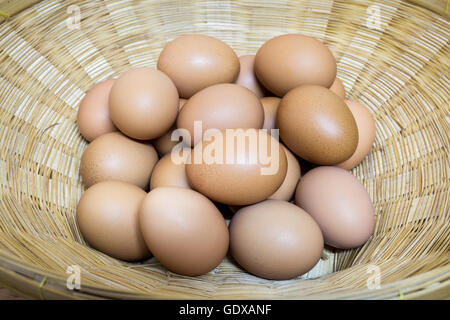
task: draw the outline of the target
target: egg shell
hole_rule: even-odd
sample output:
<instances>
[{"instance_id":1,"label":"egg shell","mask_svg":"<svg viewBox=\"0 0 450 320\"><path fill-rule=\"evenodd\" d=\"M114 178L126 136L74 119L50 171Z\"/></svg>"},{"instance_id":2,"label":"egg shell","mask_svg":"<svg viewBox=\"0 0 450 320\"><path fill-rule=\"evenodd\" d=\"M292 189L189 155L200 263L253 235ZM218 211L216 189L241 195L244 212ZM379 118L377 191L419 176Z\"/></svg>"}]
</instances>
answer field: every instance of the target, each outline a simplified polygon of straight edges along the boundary
<instances>
[{"instance_id":1,"label":"egg shell","mask_svg":"<svg viewBox=\"0 0 450 320\"><path fill-rule=\"evenodd\" d=\"M288 149L283 146L287 159L287 170L285 178L282 184L275 193L271 195L268 199L289 201L291 200L295 192L298 183L301 176L301 169L299 164L296 158Z\"/></svg>"},{"instance_id":2,"label":"egg shell","mask_svg":"<svg viewBox=\"0 0 450 320\"><path fill-rule=\"evenodd\" d=\"M239 59L231 47L219 39L205 35L191 34L181 36L168 43L161 52L157 64L157 68L167 74L174 82L178 90L180 97L189 99L192 95L209 86L221 83L233 83L238 76L240 69Z\"/></svg>"},{"instance_id":3,"label":"egg shell","mask_svg":"<svg viewBox=\"0 0 450 320\"><path fill-rule=\"evenodd\" d=\"M105 181L94 185L85 191L82 195L77 206L76 217L77 224L85 240L93 247L113 257L124 260L129 261L141 260L150 256L150 252L147 247L142 236L139 224L139 209L147 193L135 185L118 181Z\"/></svg>"},{"instance_id":4,"label":"egg shell","mask_svg":"<svg viewBox=\"0 0 450 320\"><path fill-rule=\"evenodd\" d=\"M237 84L245 87L254 92L257 97L260 98L264 97L268 93L258 80L254 72L254 65L255 55L244 55L239 57L240 67L240 71L238 77L235 82Z\"/></svg>"},{"instance_id":5,"label":"egg shell","mask_svg":"<svg viewBox=\"0 0 450 320\"><path fill-rule=\"evenodd\" d=\"M276 129L276 116L279 104L281 100L280 98L276 97L265 97L260 100L264 110L264 120L263 127L261 128L267 129L270 134L270 129Z\"/></svg>"},{"instance_id":6,"label":"egg shell","mask_svg":"<svg viewBox=\"0 0 450 320\"><path fill-rule=\"evenodd\" d=\"M345 100L346 103L353 115L355 119L358 129L358 136L359 134L358 144L356 149L352 156L348 159L341 163L337 164L337 166L346 170L350 170L359 165L370 151L372 147L375 140L376 128L374 119L372 115L368 109L363 105L355 101Z\"/></svg>"},{"instance_id":7,"label":"egg shell","mask_svg":"<svg viewBox=\"0 0 450 320\"><path fill-rule=\"evenodd\" d=\"M108 101L110 92L115 80L116 79L110 79L103 81L96 84L89 90L81 101L79 107L77 114L77 122L78 128L83 137L88 141L91 141L100 136L106 133L113 132L118 130L113 123L110 117Z\"/></svg>"},{"instance_id":8,"label":"egg shell","mask_svg":"<svg viewBox=\"0 0 450 320\"><path fill-rule=\"evenodd\" d=\"M320 41L314 38L308 36L297 34L285 34L273 38L264 43L256 53L254 69L257 77L264 87L276 95L282 97L290 90L300 85L319 85L328 88L332 85L336 77L337 68L335 58L329 49Z\"/></svg>"},{"instance_id":9,"label":"egg shell","mask_svg":"<svg viewBox=\"0 0 450 320\"><path fill-rule=\"evenodd\" d=\"M193 276L204 274L212 270L220 264L227 252L229 244L229 233L224 218L220 212L209 199L197 192L190 189L173 187L159 187L149 192L144 200L140 210L140 223L143 236L148 247L157 259L166 267L173 272L184 275Z\"/></svg>"},{"instance_id":10,"label":"egg shell","mask_svg":"<svg viewBox=\"0 0 450 320\"><path fill-rule=\"evenodd\" d=\"M159 155L163 156L168 153L172 151L173 147L175 147L181 141L174 141L171 139L173 131L177 128L175 123L166 133L160 137L152 141L152 143L157 151ZM180 97L179 102L179 111L180 111L182 107L183 107L187 100Z\"/></svg>"},{"instance_id":11,"label":"egg shell","mask_svg":"<svg viewBox=\"0 0 450 320\"><path fill-rule=\"evenodd\" d=\"M127 70L115 82L111 90L109 98L109 105L111 118L113 122L120 131L126 135L133 138L143 140L155 139L167 132L174 123L178 114L179 100L177 89L169 77L160 71L145 67Z\"/></svg>"},{"instance_id":12,"label":"egg shell","mask_svg":"<svg viewBox=\"0 0 450 320\"><path fill-rule=\"evenodd\" d=\"M147 188L149 183L152 171L154 166L158 160L157 154L153 146L148 142L137 141L129 138L119 132L113 132L101 136L92 141L85 150L81 159L80 174L86 187L89 187L99 182L109 180L115 180L127 182L135 185L143 189Z\"/></svg>"},{"instance_id":13,"label":"egg shell","mask_svg":"<svg viewBox=\"0 0 450 320\"><path fill-rule=\"evenodd\" d=\"M375 222L375 217L373 205L369 195L358 179L347 171L340 168L327 166L322 166L311 170L303 176L298 185L295 196L295 203L311 215L318 224L323 234L326 244L343 249L349 249L361 246L367 241L374 232Z\"/></svg>"},{"instance_id":14,"label":"egg shell","mask_svg":"<svg viewBox=\"0 0 450 320\"><path fill-rule=\"evenodd\" d=\"M323 87L310 85L297 87L287 93L281 100L277 113L276 125L279 129L280 138L290 150L302 158L313 163L323 165L333 165L348 159L356 149L358 141L358 130L354 117L344 101L331 91Z\"/></svg>"},{"instance_id":15,"label":"egg shell","mask_svg":"<svg viewBox=\"0 0 450 320\"><path fill-rule=\"evenodd\" d=\"M345 89L342 82L339 78L336 78L332 85L331 84L330 90L339 96L340 98L345 99Z\"/></svg>"},{"instance_id":16,"label":"egg shell","mask_svg":"<svg viewBox=\"0 0 450 320\"><path fill-rule=\"evenodd\" d=\"M302 275L314 267L320 259L323 249L324 243L322 235L318 225L304 210L288 202L277 200L268 200L240 209L233 217L229 226L230 234L230 252L236 262L249 272L257 276L268 279L281 280L290 279Z\"/></svg>"},{"instance_id":17,"label":"egg shell","mask_svg":"<svg viewBox=\"0 0 450 320\"><path fill-rule=\"evenodd\" d=\"M177 121L177 127L189 130L193 146L202 140L202 136L196 136L194 128L195 121L201 121L203 133L207 130L213 128L219 129L248 128L261 128L264 122L264 111L260 101L254 93L248 89L236 84L219 84L208 87L197 93L188 100L180 112ZM190 143L187 140L186 144Z\"/></svg>"},{"instance_id":18,"label":"egg shell","mask_svg":"<svg viewBox=\"0 0 450 320\"><path fill-rule=\"evenodd\" d=\"M279 142L262 130L252 129L245 130L233 130L234 138L231 134L227 135L225 130L196 145L191 153L191 162L186 164L186 172L189 184L193 188L215 201L230 205L249 205L266 199L280 187L286 175L287 169L287 159L283 148ZM223 140L221 148L217 147L217 158L209 159L210 150L220 145ZM238 150L239 141L242 141L243 148ZM230 146L227 140L234 141L234 146ZM269 161L265 162L264 155L267 155Z\"/></svg>"},{"instance_id":19,"label":"egg shell","mask_svg":"<svg viewBox=\"0 0 450 320\"><path fill-rule=\"evenodd\" d=\"M185 162L179 163L173 160L171 153L168 153L157 162L153 170L150 182L150 190L154 189L158 187L177 187L190 188L186 175Z\"/></svg>"}]
</instances>

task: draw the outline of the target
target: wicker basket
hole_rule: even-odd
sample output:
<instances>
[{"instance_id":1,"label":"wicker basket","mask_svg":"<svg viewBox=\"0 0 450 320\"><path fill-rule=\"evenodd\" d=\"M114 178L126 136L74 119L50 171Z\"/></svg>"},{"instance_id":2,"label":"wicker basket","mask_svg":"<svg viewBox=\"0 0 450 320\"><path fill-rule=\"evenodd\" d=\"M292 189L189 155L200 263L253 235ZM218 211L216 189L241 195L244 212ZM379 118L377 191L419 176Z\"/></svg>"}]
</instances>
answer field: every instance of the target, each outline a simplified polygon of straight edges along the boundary
<instances>
[{"instance_id":1,"label":"wicker basket","mask_svg":"<svg viewBox=\"0 0 450 320\"><path fill-rule=\"evenodd\" d=\"M449 158L449 36L448 1L426 1L428 9L414 3L397 0L357 1L195 1L10 1L0 0L0 33L0 283L26 297L47 299L58 298L211 298L216 299L273 298L446 298L450 297ZM166 42L184 33L202 33L216 36L231 45L239 55L254 53L267 38L284 33L302 33L319 38L331 48L338 63L338 75L343 81L350 99L358 100L368 106L376 119L377 135L373 150L353 172L366 187L375 205L377 217L375 234L362 248L344 251L328 248L315 268L301 278L285 281L269 281L249 275L228 258L211 273L197 277L186 277L169 272L154 259L139 263L126 263L107 256L87 246L76 227L75 210L83 189L78 171L81 155L87 144L77 131L76 111L83 94L95 83L136 66L154 66L160 51ZM73 280L77 266L81 273L81 289L72 291L67 288L67 280Z\"/></svg>"}]
</instances>

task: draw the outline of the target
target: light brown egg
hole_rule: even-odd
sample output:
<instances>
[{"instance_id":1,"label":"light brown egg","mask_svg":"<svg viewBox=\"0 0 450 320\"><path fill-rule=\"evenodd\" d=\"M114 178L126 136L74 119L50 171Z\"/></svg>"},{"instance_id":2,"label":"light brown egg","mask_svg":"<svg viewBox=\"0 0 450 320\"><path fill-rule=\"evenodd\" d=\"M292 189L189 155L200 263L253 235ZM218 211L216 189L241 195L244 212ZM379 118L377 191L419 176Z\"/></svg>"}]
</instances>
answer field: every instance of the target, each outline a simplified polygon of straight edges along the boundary
<instances>
[{"instance_id":1,"label":"light brown egg","mask_svg":"<svg viewBox=\"0 0 450 320\"><path fill-rule=\"evenodd\" d=\"M254 72L254 65L255 55L244 55L239 57L240 67L240 71L238 77L235 82L237 84L243 86L247 88L256 94L258 98L264 97L267 93L265 89L258 80Z\"/></svg>"},{"instance_id":2,"label":"light brown egg","mask_svg":"<svg viewBox=\"0 0 450 320\"><path fill-rule=\"evenodd\" d=\"M230 47L219 39L205 35L191 34L193 35L183 35L168 43L162 51L158 59L157 68L169 76L175 84L178 90L180 97L189 99L192 95L209 86L221 83L231 83L235 81L239 73L240 66L238 57Z\"/></svg>"},{"instance_id":3,"label":"light brown egg","mask_svg":"<svg viewBox=\"0 0 450 320\"><path fill-rule=\"evenodd\" d=\"M280 138L289 149L302 158L313 163L323 165L333 165L348 159L355 151L358 141L358 131L355 120L351 112L343 100L328 89L320 86L300 86L290 91L282 98L277 113L276 125L279 130Z\"/></svg>"},{"instance_id":4,"label":"light brown egg","mask_svg":"<svg viewBox=\"0 0 450 320\"><path fill-rule=\"evenodd\" d=\"M369 195L358 179L347 171L340 168L324 166L315 168L311 170L303 176L298 185L295 196L295 203L311 215L321 228L326 244L343 249L355 248L364 244L374 232L375 222L374 209Z\"/></svg>"},{"instance_id":5,"label":"light brown egg","mask_svg":"<svg viewBox=\"0 0 450 320\"><path fill-rule=\"evenodd\" d=\"M160 187L151 191L145 198L140 211L140 223L143 236L148 247L161 264L173 272L184 275L193 276L204 274L212 270L219 265L226 255L229 244L229 235L226 223L221 213L208 198L193 190L175 187Z\"/></svg>"},{"instance_id":6,"label":"light brown egg","mask_svg":"<svg viewBox=\"0 0 450 320\"><path fill-rule=\"evenodd\" d=\"M345 89L343 85L341 80L338 78L337 77L330 88L330 90L339 96L340 98L345 99Z\"/></svg>"},{"instance_id":7,"label":"light brown egg","mask_svg":"<svg viewBox=\"0 0 450 320\"><path fill-rule=\"evenodd\" d=\"M176 124L169 129L169 131L160 137L152 141L152 143L159 154L159 155L163 156L168 153L172 151L173 147L179 143L181 141L175 141L171 140L172 134L175 129L176 129ZM187 100L182 98L180 99L179 100L179 111L180 111L182 107L183 107Z\"/></svg>"},{"instance_id":8,"label":"light brown egg","mask_svg":"<svg viewBox=\"0 0 450 320\"><path fill-rule=\"evenodd\" d=\"M373 117L369 110L364 106L358 102L346 100L346 103L353 115L355 119L358 128L359 138L357 147L355 151L352 156L348 159L341 163L337 164L337 166L346 170L350 170L352 169L362 162L365 157L370 151L375 140L375 135L376 131L375 122Z\"/></svg>"},{"instance_id":9,"label":"light brown egg","mask_svg":"<svg viewBox=\"0 0 450 320\"><path fill-rule=\"evenodd\" d=\"M319 85L328 88L331 86L336 77L337 68L335 58L329 49L321 42L314 38L298 34L285 34L271 39L264 43L256 53L254 69L257 77L264 87L276 95L280 97L284 96L288 91L300 85Z\"/></svg>"},{"instance_id":10,"label":"light brown egg","mask_svg":"<svg viewBox=\"0 0 450 320\"><path fill-rule=\"evenodd\" d=\"M287 170L285 178L282 184L275 193L271 195L268 199L290 201L294 194L301 175L301 169L299 164L296 158L287 148L283 147L287 158Z\"/></svg>"},{"instance_id":11,"label":"light brown egg","mask_svg":"<svg viewBox=\"0 0 450 320\"><path fill-rule=\"evenodd\" d=\"M91 141L103 134L110 132L117 131L117 130L110 117L108 102L109 94L114 83L115 79L109 79L98 83L90 89L80 103L77 115L77 123L79 131L86 140Z\"/></svg>"},{"instance_id":12,"label":"light brown egg","mask_svg":"<svg viewBox=\"0 0 450 320\"><path fill-rule=\"evenodd\" d=\"M261 128L264 121L264 111L260 101L255 94L248 89L236 84L217 84L204 89L193 96L188 100L180 112L177 121L177 127L187 129L190 134L192 143L197 144L203 137L195 135L195 121L201 121L201 127L204 134L206 130L214 128L218 129L251 128Z\"/></svg>"},{"instance_id":13,"label":"light brown egg","mask_svg":"<svg viewBox=\"0 0 450 320\"><path fill-rule=\"evenodd\" d=\"M143 189L148 187L149 182L153 168L158 160L157 154L152 145L148 142L137 141L129 138L118 132L112 132L101 136L92 141L85 150L81 159L80 174L87 188L99 182L109 180L115 180L127 182L135 185Z\"/></svg>"},{"instance_id":14,"label":"light brown egg","mask_svg":"<svg viewBox=\"0 0 450 320\"><path fill-rule=\"evenodd\" d=\"M135 185L118 181L105 181L94 185L85 191L82 195L77 207L76 218L77 224L85 240L94 248L116 258L129 261L133 261L146 258L151 255L146 245L142 236L139 224L139 209L147 193Z\"/></svg>"},{"instance_id":15,"label":"light brown egg","mask_svg":"<svg viewBox=\"0 0 450 320\"><path fill-rule=\"evenodd\" d=\"M264 111L264 121L263 128L268 130L268 133L270 133L270 130L276 128L276 115L279 104L281 100L280 98L276 97L265 97L261 99L261 101Z\"/></svg>"},{"instance_id":16,"label":"light brown egg","mask_svg":"<svg viewBox=\"0 0 450 320\"><path fill-rule=\"evenodd\" d=\"M216 135L211 135L210 139L196 145L191 153L191 161L186 166L186 172L190 186L215 201L230 205L246 205L255 203L266 199L280 187L285 178L287 169L287 160L282 146L272 137L262 130L249 129L247 130L222 130Z\"/></svg>"},{"instance_id":17,"label":"light brown egg","mask_svg":"<svg viewBox=\"0 0 450 320\"><path fill-rule=\"evenodd\" d=\"M322 235L318 225L305 211L295 205L288 202L277 200L268 200L240 209L233 217L229 226L230 234L230 251L236 262L249 272L257 276L269 279L281 280L294 278L307 272L315 266L320 259L324 244Z\"/></svg>"},{"instance_id":18,"label":"light brown egg","mask_svg":"<svg viewBox=\"0 0 450 320\"><path fill-rule=\"evenodd\" d=\"M177 187L190 188L186 174L185 165L184 161L180 163L173 160L171 153L168 153L157 162L153 170L150 182L150 190L154 189L158 187Z\"/></svg>"},{"instance_id":19,"label":"light brown egg","mask_svg":"<svg viewBox=\"0 0 450 320\"><path fill-rule=\"evenodd\" d=\"M155 139L167 132L174 123L178 114L179 100L177 89L169 77L160 71L144 67L130 70L123 73L115 82L111 90L109 100L110 114L113 122L121 132L130 137L137 139L144 140Z\"/></svg>"}]
</instances>

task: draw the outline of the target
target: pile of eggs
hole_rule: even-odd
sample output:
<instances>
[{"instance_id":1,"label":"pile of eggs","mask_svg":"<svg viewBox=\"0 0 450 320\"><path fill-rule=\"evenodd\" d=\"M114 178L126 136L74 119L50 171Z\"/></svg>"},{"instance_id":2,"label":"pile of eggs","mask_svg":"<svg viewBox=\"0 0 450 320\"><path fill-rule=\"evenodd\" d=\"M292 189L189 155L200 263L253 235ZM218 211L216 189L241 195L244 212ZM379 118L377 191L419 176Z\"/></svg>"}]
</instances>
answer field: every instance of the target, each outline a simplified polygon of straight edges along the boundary
<instances>
[{"instance_id":1,"label":"pile of eggs","mask_svg":"<svg viewBox=\"0 0 450 320\"><path fill-rule=\"evenodd\" d=\"M207 35L187 35L176 38L165 46L160 54L156 69L144 67L128 70L116 78L100 82L90 89L80 103L77 122L81 134L89 143L81 158L80 173L86 189L79 201L76 214L77 225L85 240L94 248L116 258L127 261L142 261L153 256L170 271L189 276L204 274L216 268L229 253L244 270L257 276L269 279L290 279L306 273L316 265L326 244L341 249L349 249L363 245L374 232L375 216L370 197L362 184L349 171L360 163L369 152L375 139L375 123L370 111L358 102L345 100L345 89L338 77L335 57L320 40L298 34L276 36L264 43L254 55L237 56L229 46L220 40ZM243 145L223 143L230 136ZM312 168L302 175L301 163ZM204 157L206 149L210 151L209 161ZM224 219L232 212L231 219Z\"/></svg>"}]
</instances>

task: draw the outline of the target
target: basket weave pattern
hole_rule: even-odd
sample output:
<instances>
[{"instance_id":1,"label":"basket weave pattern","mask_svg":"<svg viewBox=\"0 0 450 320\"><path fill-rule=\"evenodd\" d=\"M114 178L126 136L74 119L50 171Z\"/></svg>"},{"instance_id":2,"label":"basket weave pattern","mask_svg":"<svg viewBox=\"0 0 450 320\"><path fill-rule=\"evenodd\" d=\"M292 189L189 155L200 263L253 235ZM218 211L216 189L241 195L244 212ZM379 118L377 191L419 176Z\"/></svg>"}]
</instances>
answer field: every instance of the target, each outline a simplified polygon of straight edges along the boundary
<instances>
[{"instance_id":1,"label":"basket weave pattern","mask_svg":"<svg viewBox=\"0 0 450 320\"><path fill-rule=\"evenodd\" d=\"M447 285L441 290L448 290L450 267L449 238L449 148L450 144L449 79L449 21L444 17L410 3L386 0L349 2L345 1L252 1L47 1L38 2L0 25L0 282L30 297L43 298L266 298L345 297L396 298L400 287L405 296L413 297L435 286ZM285 281L269 281L249 275L228 258L212 272L200 277L186 277L170 273L154 259L137 264L122 262L107 256L87 246L75 224L76 205L84 189L78 172L81 156L87 145L77 130L76 115L79 102L92 85L134 67L155 66L160 50L169 40L186 33L201 33L218 37L230 45L238 54L253 54L265 40L282 33L301 33L319 38L332 50L338 64L338 77L342 79L349 99L361 101L375 116L377 133L374 147L363 163L352 171L367 189L374 203L377 219L374 236L361 248L345 251L328 248L317 266L301 278ZM74 265L81 267L81 290L73 292L66 289L67 267ZM381 289L371 290L368 286L374 271L379 272ZM380 16L370 16L368 7L375 4ZM80 11L79 29L72 14Z\"/></svg>"}]
</instances>

